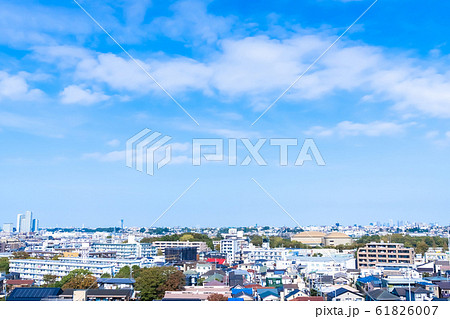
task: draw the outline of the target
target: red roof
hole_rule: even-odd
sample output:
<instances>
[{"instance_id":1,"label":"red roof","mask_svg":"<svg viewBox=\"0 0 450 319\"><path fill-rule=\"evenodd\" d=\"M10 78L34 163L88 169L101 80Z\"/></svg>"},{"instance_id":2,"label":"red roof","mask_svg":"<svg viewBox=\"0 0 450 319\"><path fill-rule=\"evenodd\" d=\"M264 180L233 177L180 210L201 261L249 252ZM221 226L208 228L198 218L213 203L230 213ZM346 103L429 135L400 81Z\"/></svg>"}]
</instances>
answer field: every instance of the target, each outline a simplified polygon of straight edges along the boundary
<instances>
[{"instance_id":1,"label":"red roof","mask_svg":"<svg viewBox=\"0 0 450 319\"><path fill-rule=\"evenodd\" d=\"M250 284L243 286L246 288L251 288L255 289L264 288L264 287L258 284Z\"/></svg>"},{"instance_id":2,"label":"red roof","mask_svg":"<svg viewBox=\"0 0 450 319\"><path fill-rule=\"evenodd\" d=\"M9 285L30 285L30 286L34 284L34 280L24 280L18 279L16 280L6 280L6 284Z\"/></svg>"},{"instance_id":3,"label":"red roof","mask_svg":"<svg viewBox=\"0 0 450 319\"><path fill-rule=\"evenodd\" d=\"M214 263L223 264L225 263L226 259L218 258L208 258L206 261L210 263Z\"/></svg>"},{"instance_id":4,"label":"red roof","mask_svg":"<svg viewBox=\"0 0 450 319\"><path fill-rule=\"evenodd\" d=\"M310 296L308 297L297 297L289 301L324 301L324 297L318 296Z\"/></svg>"}]
</instances>

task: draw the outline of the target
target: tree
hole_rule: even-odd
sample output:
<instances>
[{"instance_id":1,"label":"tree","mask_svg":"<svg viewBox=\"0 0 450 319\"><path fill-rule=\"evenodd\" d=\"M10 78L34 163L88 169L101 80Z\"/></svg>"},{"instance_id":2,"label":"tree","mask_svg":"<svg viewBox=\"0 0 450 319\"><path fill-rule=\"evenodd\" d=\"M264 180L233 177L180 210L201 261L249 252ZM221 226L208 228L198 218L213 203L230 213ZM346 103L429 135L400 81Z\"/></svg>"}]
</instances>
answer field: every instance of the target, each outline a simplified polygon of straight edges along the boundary
<instances>
[{"instance_id":1,"label":"tree","mask_svg":"<svg viewBox=\"0 0 450 319\"><path fill-rule=\"evenodd\" d=\"M46 274L43 276L44 286L47 287L53 287L56 283L57 276L56 275Z\"/></svg>"},{"instance_id":2,"label":"tree","mask_svg":"<svg viewBox=\"0 0 450 319\"><path fill-rule=\"evenodd\" d=\"M251 242L253 245L261 247L263 242L263 238L261 236L255 235L251 237Z\"/></svg>"},{"instance_id":3,"label":"tree","mask_svg":"<svg viewBox=\"0 0 450 319\"><path fill-rule=\"evenodd\" d=\"M27 252L23 251L17 251L12 253L13 259L30 259L30 255Z\"/></svg>"},{"instance_id":4,"label":"tree","mask_svg":"<svg viewBox=\"0 0 450 319\"><path fill-rule=\"evenodd\" d=\"M221 294L212 294L208 296L207 300L210 301L228 301L228 298L225 296Z\"/></svg>"},{"instance_id":5,"label":"tree","mask_svg":"<svg viewBox=\"0 0 450 319\"><path fill-rule=\"evenodd\" d=\"M64 276L59 282L55 283L55 286L65 289L71 288L76 289L83 289L94 288L92 289L98 288L97 282L95 277L88 270L82 269L76 269L71 271L68 275Z\"/></svg>"},{"instance_id":6,"label":"tree","mask_svg":"<svg viewBox=\"0 0 450 319\"><path fill-rule=\"evenodd\" d=\"M0 260L0 272L9 273L9 259L6 257L1 257Z\"/></svg>"},{"instance_id":7,"label":"tree","mask_svg":"<svg viewBox=\"0 0 450 319\"><path fill-rule=\"evenodd\" d=\"M123 266L119 271L114 277L117 278L130 278L131 274L131 271L129 266Z\"/></svg>"},{"instance_id":8,"label":"tree","mask_svg":"<svg viewBox=\"0 0 450 319\"><path fill-rule=\"evenodd\" d=\"M422 241L418 243L415 249L416 253L423 254L428 250L428 245L423 241Z\"/></svg>"},{"instance_id":9,"label":"tree","mask_svg":"<svg viewBox=\"0 0 450 319\"><path fill-rule=\"evenodd\" d=\"M140 268L139 275L136 279L136 290L140 291L140 300L147 301L163 298L166 291L182 291L185 283L185 275L174 267L154 267L150 268Z\"/></svg>"},{"instance_id":10,"label":"tree","mask_svg":"<svg viewBox=\"0 0 450 319\"><path fill-rule=\"evenodd\" d=\"M195 237L191 234L185 234L180 237L180 241L192 241L194 238Z\"/></svg>"},{"instance_id":11,"label":"tree","mask_svg":"<svg viewBox=\"0 0 450 319\"><path fill-rule=\"evenodd\" d=\"M158 249L157 252L157 256L163 256L164 255L161 249Z\"/></svg>"},{"instance_id":12,"label":"tree","mask_svg":"<svg viewBox=\"0 0 450 319\"><path fill-rule=\"evenodd\" d=\"M111 278L111 275L109 273L105 273L101 275L101 278Z\"/></svg>"}]
</instances>

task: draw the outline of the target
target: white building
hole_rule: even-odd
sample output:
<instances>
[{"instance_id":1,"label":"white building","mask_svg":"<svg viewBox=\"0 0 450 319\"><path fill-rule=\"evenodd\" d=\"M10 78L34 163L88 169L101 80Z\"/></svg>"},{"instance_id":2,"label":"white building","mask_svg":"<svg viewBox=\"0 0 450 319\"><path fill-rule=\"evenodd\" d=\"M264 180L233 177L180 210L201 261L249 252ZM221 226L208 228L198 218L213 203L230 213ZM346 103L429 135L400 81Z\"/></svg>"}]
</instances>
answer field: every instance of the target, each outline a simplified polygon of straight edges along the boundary
<instances>
[{"instance_id":1,"label":"white building","mask_svg":"<svg viewBox=\"0 0 450 319\"><path fill-rule=\"evenodd\" d=\"M19 233L26 233L38 231L38 225L39 223L37 219L33 219L33 215L31 211L26 211L26 213L24 214L18 214L17 217L17 226L16 231Z\"/></svg>"},{"instance_id":2,"label":"white building","mask_svg":"<svg viewBox=\"0 0 450 319\"><path fill-rule=\"evenodd\" d=\"M227 263L231 264L237 261L242 259L243 250L248 247L248 242L246 237L244 237L243 232L235 229L229 229L228 234L224 234L224 239L220 243L220 252L227 254Z\"/></svg>"},{"instance_id":3,"label":"white building","mask_svg":"<svg viewBox=\"0 0 450 319\"><path fill-rule=\"evenodd\" d=\"M156 247L157 251L159 248L164 255L165 251L165 248L180 247L195 247L197 248L197 252L205 252L209 250L208 246L205 242L197 241L192 241L194 242L188 241L154 241L156 242L152 242L152 245Z\"/></svg>"},{"instance_id":4,"label":"white building","mask_svg":"<svg viewBox=\"0 0 450 319\"><path fill-rule=\"evenodd\" d=\"M8 233L12 233L14 230L13 224L11 223L4 223L2 229L3 232Z\"/></svg>"},{"instance_id":5,"label":"white building","mask_svg":"<svg viewBox=\"0 0 450 319\"><path fill-rule=\"evenodd\" d=\"M106 273L114 276L122 267L127 266L131 267L135 265L141 267L149 267L153 265L152 261L144 258L142 259L124 259L102 258L61 258L58 260L24 259L10 260L10 272L14 272L19 273L22 279L32 279L39 285L43 284L43 278L45 274L56 275L58 280L67 275L71 271L77 269L85 269L91 272L97 278Z\"/></svg>"},{"instance_id":6,"label":"white building","mask_svg":"<svg viewBox=\"0 0 450 319\"><path fill-rule=\"evenodd\" d=\"M91 251L98 252L106 252L115 251L118 258L140 258L142 257L149 258L153 257L157 255L157 248L150 243L140 243L135 241L134 236L128 236L128 243L93 243L90 247Z\"/></svg>"},{"instance_id":7,"label":"white building","mask_svg":"<svg viewBox=\"0 0 450 319\"><path fill-rule=\"evenodd\" d=\"M250 243L249 247L243 249L243 254L245 263L253 263L257 260L261 260L261 259L273 261L286 260L289 254L289 250L285 248L269 248L268 246L260 247L256 247Z\"/></svg>"}]
</instances>

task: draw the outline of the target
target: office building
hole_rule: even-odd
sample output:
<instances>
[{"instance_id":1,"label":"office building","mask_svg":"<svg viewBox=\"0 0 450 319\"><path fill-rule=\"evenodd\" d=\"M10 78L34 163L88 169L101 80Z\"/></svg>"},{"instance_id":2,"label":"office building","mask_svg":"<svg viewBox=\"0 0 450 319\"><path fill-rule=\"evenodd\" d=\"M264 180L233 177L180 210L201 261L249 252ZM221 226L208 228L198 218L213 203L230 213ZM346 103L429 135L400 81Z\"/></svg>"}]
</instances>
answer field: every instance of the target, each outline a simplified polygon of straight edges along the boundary
<instances>
[{"instance_id":1,"label":"office building","mask_svg":"<svg viewBox=\"0 0 450 319\"><path fill-rule=\"evenodd\" d=\"M14 230L13 224L11 223L4 223L2 229L3 232L8 233L12 233Z\"/></svg>"},{"instance_id":2,"label":"office building","mask_svg":"<svg viewBox=\"0 0 450 319\"><path fill-rule=\"evenodd\" d=\"M374 242L366 244L364 247L359 248L357 254L357 268L363 268L374 267L378 264L382 263L395 264L414 264L414 248L406 248L403 244L395 243L372 243Z\"/></svg>"},{"instance_id":3,"label":"office building","mask_svg":"<svg viewBox=\"0 0 450 319\"><path fill-rule=\"evenodd\" d=\"M33 213L30 211L28 211L24 214L18 214L17 217L17 226L16 231L19 233L25 233L34 232L38 231L39 227L39 223L37 219L33 219Z\"/></svg>"},{"instance_id":4,"label":"office building","mask_svg":"<svg viewBox=\"0 0 450 319\"><path fill-rule=\"evenodd\" d=\"M193 261L197 260L197 248L195 247L175 247L171 248L165 248L165 261L168 262L174 263L184 261Z\"/></svg>"}]
</instances>

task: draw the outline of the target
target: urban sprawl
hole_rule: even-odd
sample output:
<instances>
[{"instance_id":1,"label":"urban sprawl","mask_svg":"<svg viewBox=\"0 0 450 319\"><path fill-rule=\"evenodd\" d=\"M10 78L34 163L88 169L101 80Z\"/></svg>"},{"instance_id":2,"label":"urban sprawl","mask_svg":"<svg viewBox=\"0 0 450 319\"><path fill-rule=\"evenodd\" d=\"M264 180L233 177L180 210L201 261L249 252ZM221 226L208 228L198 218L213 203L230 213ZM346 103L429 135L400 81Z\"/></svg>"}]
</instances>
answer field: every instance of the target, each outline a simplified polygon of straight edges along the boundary
<instances>
[{"instance_id":1,"label":"urban sprawl","mask_svg":"<svg viewBox=\"0 0 450 319\"><path fill-rule=\"evenodd\" d=\"M16 223L4 223L0 235L0 299L8 301L37 301L60 300L87 301L148 301L152 300L175 301L421 301L449 300L450 296L450 255L448 249L449 227L436 224L415 223L403 221L374 222L364 226L359 225L347 226L337 224L325 226L279 227L264 226L203 228L173 227L124 227L123 221L119 227L97 228L42 228L32 212L28 211L17 215Z\"/></svg>"}]
</instances>

